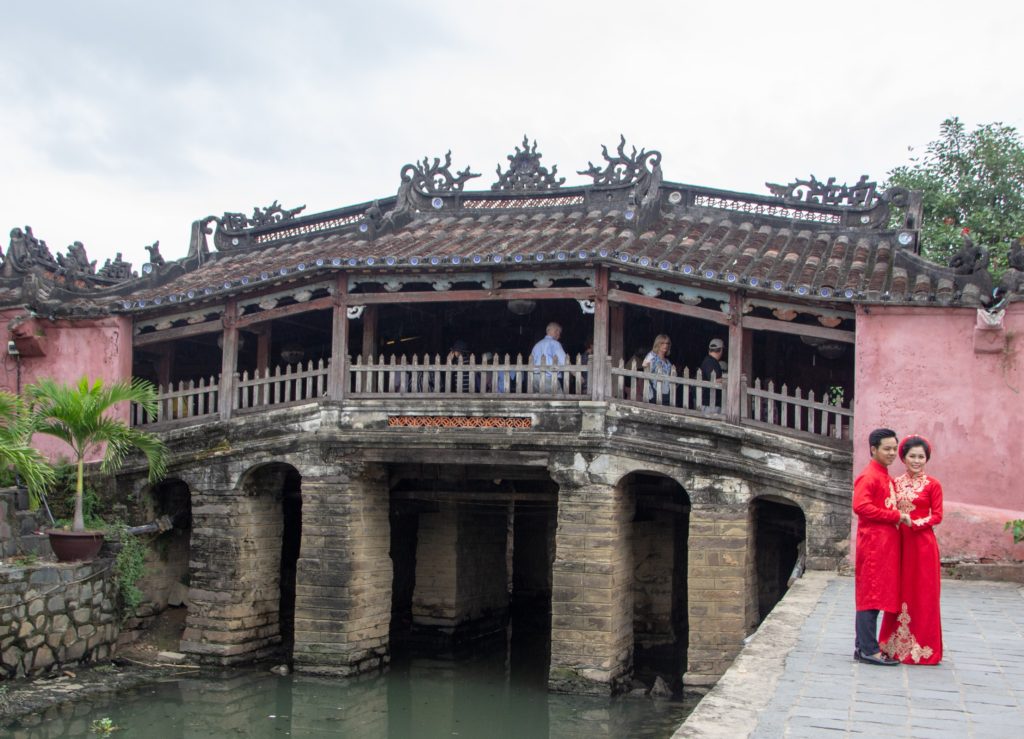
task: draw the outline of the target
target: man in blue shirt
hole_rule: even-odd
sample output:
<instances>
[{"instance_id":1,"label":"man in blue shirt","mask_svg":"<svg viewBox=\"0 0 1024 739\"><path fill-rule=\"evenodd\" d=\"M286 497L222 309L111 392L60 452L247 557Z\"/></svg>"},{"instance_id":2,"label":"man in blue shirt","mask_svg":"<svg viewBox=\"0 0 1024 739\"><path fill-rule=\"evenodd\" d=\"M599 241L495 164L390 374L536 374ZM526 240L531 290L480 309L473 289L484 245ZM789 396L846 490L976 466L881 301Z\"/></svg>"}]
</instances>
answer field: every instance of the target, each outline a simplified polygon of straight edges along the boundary
<instances>
[{"instance_id":1,"label":"man in blue shirt","mask_svg":"<svg viewBox=\"0 0 1024 739\"><path fill-rule=\"evenodd\" d=\"M531 364L538 365L566 364L568 358L559 340L562 332L562 327L557 322L552 322L547 325L545 337L536 343L531 352ZM562 392L561 381L561 373L541 372L533 372L534 392L543 392L547 393Z\"/></svg>"}]
</instances>

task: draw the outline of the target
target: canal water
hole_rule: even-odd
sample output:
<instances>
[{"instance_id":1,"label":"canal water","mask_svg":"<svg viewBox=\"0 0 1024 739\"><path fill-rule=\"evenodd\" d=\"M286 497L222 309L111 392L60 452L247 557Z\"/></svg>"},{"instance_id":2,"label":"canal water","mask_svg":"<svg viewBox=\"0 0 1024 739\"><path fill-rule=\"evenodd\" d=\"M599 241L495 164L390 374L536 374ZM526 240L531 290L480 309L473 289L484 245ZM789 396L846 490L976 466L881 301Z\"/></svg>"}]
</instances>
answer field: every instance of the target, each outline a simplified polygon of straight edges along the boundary
<instances>
[{"instance_id":1,"label":"canal water","mask_svg":"<svg viewBox=\"0 0 1024 739\"><path fill-rule=\"evenodd\" d=\"M500 648L457 659L407 658L395 661L387 674L353 680L274 675L265 670L232 670L218 675L184 676L78 705L47 722L28 721L20 727L8 727L9 735L27 739L102 736L89 727L105 718L119 729L110 736L120 738L189 739L236 737L351 737L361 739L503 738L514 739L551 738L609 739L670 737L691 710L700 696L668 700L622 697L611 699L552 694L546 691L545 659L516 659Z\"/></svg>"}]
</instances>

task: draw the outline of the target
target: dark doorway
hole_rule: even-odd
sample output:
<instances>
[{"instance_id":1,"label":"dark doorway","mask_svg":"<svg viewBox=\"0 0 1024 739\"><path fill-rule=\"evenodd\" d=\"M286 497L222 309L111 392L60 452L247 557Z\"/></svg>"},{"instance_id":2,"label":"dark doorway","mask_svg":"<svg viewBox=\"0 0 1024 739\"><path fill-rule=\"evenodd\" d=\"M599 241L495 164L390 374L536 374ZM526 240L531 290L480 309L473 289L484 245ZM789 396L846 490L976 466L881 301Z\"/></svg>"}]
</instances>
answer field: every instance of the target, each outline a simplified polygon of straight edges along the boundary
<instances>
[{"instance_id":1,"label":"dark doorway","mask_svg":"<svg viewBox=\"0 0 1024 739\"><path fill-rule=\"evenodd\" d=\"M293 468L289 467L284 476L281 498L283 526L281 544L280 575L279 619L282 648L285 655L290 661L294 645L294 633L297 563L300 555L302 520L301 475Z\"/></svg>"},{"instance_id":2,"label":"dark doorway","mask_svg":"<svg viewBox=\"0 0 1024 739\"><path fill-rule=\"evenodd\" d=\"M687 577L690 500L682 486L670 478L655 474L633 473L625 478L621 484L627 486L635 501L635 514L633 522L634 598L633 626L634 646L633 660L634 676L649 687L659 675L677 692L682 689L682 676L685 671L689 638Z\"/></svg>"},{"instance_id":3,"label":"dark doorway","mask_svg":"<svg viewBox=\"0 0 1024 739\"><path fill-rule=\"evenodd\" d=\"M401 659L411 654L463 657L485 648L508 649L508 668L515 669L518 654L528 648L531 661L544 660L543 674L548 656L557 487L544 472L507 466L411 464L396 464L391 467L391 555L393 566L391 640L392 657Z\"/></svg>"},{"instance_id":4,"label":"dark doorway","mask_svg":"<svg viewBox=\"0 0 1024 739\"><path fill-rule=\"evenodd\" d=\"M803 560L806 534L804 513L799 507L786 501L759 498L753 501L755 529L756 553L757 595L759 622L765 618L786 592L789 581L798 562Z\"/></svg>"}]
</instances>

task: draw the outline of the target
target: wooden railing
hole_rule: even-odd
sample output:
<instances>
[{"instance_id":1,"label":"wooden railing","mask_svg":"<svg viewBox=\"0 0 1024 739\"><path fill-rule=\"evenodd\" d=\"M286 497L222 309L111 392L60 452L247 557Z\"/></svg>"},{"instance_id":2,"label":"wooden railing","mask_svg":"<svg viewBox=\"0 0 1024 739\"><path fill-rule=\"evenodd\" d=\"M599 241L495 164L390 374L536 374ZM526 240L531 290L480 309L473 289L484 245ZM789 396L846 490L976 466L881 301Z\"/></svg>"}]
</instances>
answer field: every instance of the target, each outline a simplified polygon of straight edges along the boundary
<instances>
[{"instance_id":1,"label":"wooden railing","mask_svg":"<svg viewBox=\"0 0 1024 739\"><path fill-rule=\"evenodd\" d=\"M677 375L674 367L669 375L651 373L639 368L635 359L627 365L620 359L617 367L611 367L611 398L629 400L663 406L670 409L697 410L707 413L718 414L722 412L722 401L723 383L713 378L704 378L699 370L691 376L689 368L684 368L682 375Z\"/></svg>"},{"instance_id":2,"label":"wooden railing","mask_svg":"<svg viewBox=\"0 0 1024 739\"><path fill-rule=\"evenodd\" d=\"M707 415L725 419L725 379L705 378L684 368L681 374L655 374L638 368L635 360L609 367L604 395L593 393L589 383L595 369L586 355L570 356L565 364L534 364L522 356L488 356L478 362L472 355L463 361L432 357L382 356L366 361L360 355L346 365L344 384L345 399L406 398L490 399L512 401L529 399L578 400L602 397L644 405L670 413ZM742 376L738 401L728 416L741 422L837 439L850 439L853 409L830 401L825 393L807 392L756 380L751 384ZM243 373L236 378L232 411L253 412L272 407L313 401L328 398L330 361L322 359L317 362L273 368L265 372ZM141 426L177 421L211 420L219 417L221 397L216 377L159 388L157 415L152 418L133 406L132 425Z\"/></svg>"},{"instance_id":3,"label":"wooden railing","mask_svg":"<svg viewBox=\"0 0 1024 739\"><path fill-rule=\"evenodd\" d=\"M250 378L249 372L243 372L236 383L237 401L234 408L241 411L261 409L266 407L308 401L326 397L328 384L328 360L320 359L316 364L311 359L304 368L301 363L270 368L261 374L257 369Z\"/></svg>"},{"instance_id":4,"label":"wooden railing","mask_svg":"<svg viewBox=\"0 0 1024 739\"><path fill-rule=\"evenodd\" d=\"M219 415L219 384L217 378L204 379L184 381L164 387L158 388L158 403L156 416L147 415L138 405L132 405L132 426L142 426L185 419L208 419Z\"/></svg>"},{"instance_id":5,"label":"wooden railing","mask_svg":"<svg viewBox=\"0 0 1024 739\"><path fill-rule=\"evenodd\" d=\"M763 423L773 427L781 427L813 434L843 439L851 438L853 412L851 408L830 402L825 393L817 400L813 391L809 391L805 399L799 386L791 394L784 383L777 391L775 383L769 381L764 389L759 379L755 379L752 387L744 379L741 385L744 399L741 403L742 412L741 417L746 420Z\"/></svg>"},{"instance_id":6,"label":"wooden railing","mask_svg":"<svg viewBox=\"0 0 1024 739\"><path fill-rule=\"evenodd\" d=\"M360 355L349 366L346 396L356 398L386 397L397 394L413 397L466 396L498 398L547 398L586 399L591 395L587 383L591 368L586 357L579 355L563 364L534 364L519 354L513 360L510 355L487 357L478 362L473 354L465 361L443 359L440 355L419 357L393 356L366 360Z\"/></svg>"}]
</instances>

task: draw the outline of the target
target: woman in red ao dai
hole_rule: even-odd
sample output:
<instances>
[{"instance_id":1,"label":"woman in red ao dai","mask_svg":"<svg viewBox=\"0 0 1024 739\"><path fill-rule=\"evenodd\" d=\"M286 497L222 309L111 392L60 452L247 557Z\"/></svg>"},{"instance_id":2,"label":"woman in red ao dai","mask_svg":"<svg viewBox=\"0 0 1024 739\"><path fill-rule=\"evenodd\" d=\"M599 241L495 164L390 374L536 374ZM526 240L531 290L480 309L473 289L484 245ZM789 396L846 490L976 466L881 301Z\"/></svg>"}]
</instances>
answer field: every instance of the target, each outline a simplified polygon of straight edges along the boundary
<instances>
[{"instance_id":1,"label":"woman in red ao dai","mask_svg":"<svg viewBox=\"0 0 1024 739\"><path fill-rule=\"evenodd\" d=\"M938 664L943 657L940 606L940 569L939 550L933 528L941 522L943 515L943 496L940 482L924 472L930 458L932 445L923 437L914 435L906 438L899 445L899 456L906 466L906 472L895 480L895 506L900 512L910 514L911 526L900 526L901 563L900 574L901 609L899 613L884 613L878 643L885 654L906 664Z\"/></svg>"}]
</instances>

